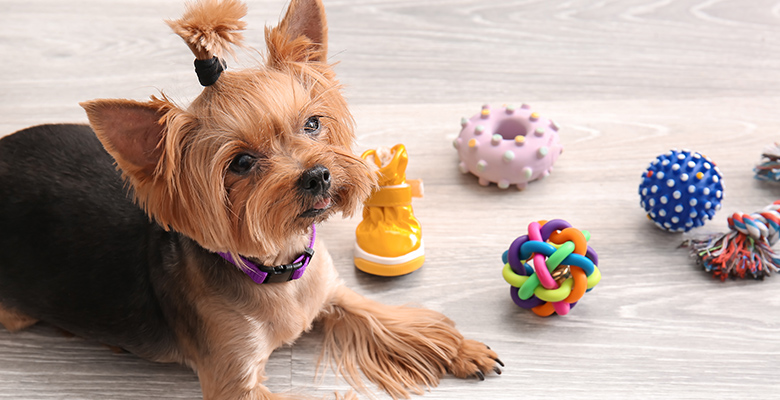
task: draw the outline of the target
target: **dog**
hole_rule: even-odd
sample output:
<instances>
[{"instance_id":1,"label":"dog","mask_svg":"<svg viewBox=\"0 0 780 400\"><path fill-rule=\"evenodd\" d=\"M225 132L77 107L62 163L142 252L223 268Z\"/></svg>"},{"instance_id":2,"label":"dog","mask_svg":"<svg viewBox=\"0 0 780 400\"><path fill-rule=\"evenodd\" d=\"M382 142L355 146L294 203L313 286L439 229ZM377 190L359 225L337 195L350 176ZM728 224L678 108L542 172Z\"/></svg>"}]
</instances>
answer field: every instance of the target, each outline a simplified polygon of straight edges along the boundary
<instances>
[{"instance_id":1,"label":"dog","mask_svg":"<svg viewBox=\"0 0 780 400\"><path fill-rule=\"evenodd\" d=\"M496 353L480 342L465 339L443 314L422 308L382 305L361 296L344 286L315 227L337 213L352 215L376 187L373 170L350 150L355 139L353 120L327 57L327 24L321 0L293 0L277 27L265 29L267 53L260 66L237 71L225 70L225 55L242 45L246 6L237 0L205 0L189 5L182 19L167 22L192 50L203 92L185 109L162 94L144 102L129 100L96 100L83 103L90 125L65 124L30 127L0 139L0 252L0 324L15 332L41 320L84 338L120 348L152 361L181 363L197 371L204 399L286 399L293 395L272 393L263 385L265 365L273 349L292 343L316 321L324 327L323 357L359 391L367 391L358 371L394 398L405 398L437 385L443 374L481 378L502 366Z\"/></svg>"}]
</instances>

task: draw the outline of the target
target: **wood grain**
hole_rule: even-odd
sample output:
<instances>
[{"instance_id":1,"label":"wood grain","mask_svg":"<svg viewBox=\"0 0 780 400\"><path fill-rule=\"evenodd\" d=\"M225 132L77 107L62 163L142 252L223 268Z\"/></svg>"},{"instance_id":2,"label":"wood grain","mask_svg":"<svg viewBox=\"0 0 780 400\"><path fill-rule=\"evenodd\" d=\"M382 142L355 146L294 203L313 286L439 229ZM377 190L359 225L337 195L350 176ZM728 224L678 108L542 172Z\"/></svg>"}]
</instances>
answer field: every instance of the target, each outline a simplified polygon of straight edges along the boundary
<instances>
[{"instance_id":1,"label":"wood grain","mask_svg":"<svg viewBox=\"0 0 780 400\"><path fill-rule=\"evenodd\" d=\"M723 209L702 231L723 231L728 213L755 211L780 197L780 188L753 180L752 171L764 146L778 140L780 125L780 2L761 0L496 0L489 2L474 0L326 0L330 27L330 49L358 124L359 150L402 142L410 152L409 177L425 180L426 198L415 201L415 212L423 224L427 258L424 268L410 275L392 279L373 277L356 271L350 261L357 219L334 219L320 228L344 279L358 292L387 303L415 303L447 313L467 336L487 342L507 364L504 374L481 381L446 378L426 399L606 398L772 398L780 390L775 371L780 354L780 276L763 281L716 281L695 266L679 246L681 235L662 232L648 222L638 204L638 178L651 159L671 148L691 148L708 155L720 165L726 187ZM0 87L0 136L39 122L85 122L78 102L99 97L147 98L161 90L184 105L199 92L188 50L161 20L178 16L183 8L179 0L112 1L0 0L0 53L4 57ZM188 399L201 397L196 377L184 367L150 363L81 339L65 337L51 326L40 325L14 335L0 329L0 399ZM599 253L603 280L568 316L542 319L513 305L501 276L500 255L530 220L563 218L593 234L592 245ZM520 191L478 186L475 177L460 174L451 141L458 134L460 117L474 115L482 104L524 103L558 122L565 150L551 176ZM270 389L326 396L349 387L327 370L315 377L322 333L316 330L273 354L268 368ZM262 51L262 26L276 22L285 7L278 0L249 1L249 44ZM251 65L261 57L247 50L230 66Z\"/></svg>"}]
</instances>

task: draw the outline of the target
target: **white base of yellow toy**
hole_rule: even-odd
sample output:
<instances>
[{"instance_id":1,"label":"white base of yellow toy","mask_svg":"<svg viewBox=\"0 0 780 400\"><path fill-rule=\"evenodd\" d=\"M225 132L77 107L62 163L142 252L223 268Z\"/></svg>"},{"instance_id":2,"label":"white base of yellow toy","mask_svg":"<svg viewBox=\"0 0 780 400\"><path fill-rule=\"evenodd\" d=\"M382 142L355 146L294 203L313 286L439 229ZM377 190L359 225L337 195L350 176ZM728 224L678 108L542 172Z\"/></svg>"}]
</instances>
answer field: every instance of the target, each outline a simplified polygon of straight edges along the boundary
<instances>
[{"instance_id":1,"label":"white base of yellow toy","mask_svg":"<svg viewBox=\"0 0 780 400\"><path fill-rule=\"evenodd\" d=\"M424 244L421 239L420 246L416 250L398 257L383 257L365 252L356 242L354 250L354 264L360 270L367 273L380 276L398 276L410 273L420 268L423 264L425 259L424 252Z\"/></svg>"}]
</instances>

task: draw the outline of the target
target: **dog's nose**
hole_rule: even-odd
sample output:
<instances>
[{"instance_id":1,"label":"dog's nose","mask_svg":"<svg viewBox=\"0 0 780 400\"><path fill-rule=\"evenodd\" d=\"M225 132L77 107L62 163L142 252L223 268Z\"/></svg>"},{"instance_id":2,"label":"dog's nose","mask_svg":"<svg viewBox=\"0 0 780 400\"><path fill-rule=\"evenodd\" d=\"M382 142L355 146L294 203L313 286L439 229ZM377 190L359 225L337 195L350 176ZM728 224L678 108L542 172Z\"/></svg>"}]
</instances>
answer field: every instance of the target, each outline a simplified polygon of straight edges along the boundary
<instances>
[{"instance_id":1,"label":"dog's nose","mask_svg":"<svg viewBox=\"0 0 780 400\"><path fill-rule=\"evenodd\" d=\"M315 165L315 166L303 172L299 184L300 188L307 194L313 196L318 196L324 194L330 188L331 180L330 171L325 167L321 165Z\"/></svg>"}]
</instances>

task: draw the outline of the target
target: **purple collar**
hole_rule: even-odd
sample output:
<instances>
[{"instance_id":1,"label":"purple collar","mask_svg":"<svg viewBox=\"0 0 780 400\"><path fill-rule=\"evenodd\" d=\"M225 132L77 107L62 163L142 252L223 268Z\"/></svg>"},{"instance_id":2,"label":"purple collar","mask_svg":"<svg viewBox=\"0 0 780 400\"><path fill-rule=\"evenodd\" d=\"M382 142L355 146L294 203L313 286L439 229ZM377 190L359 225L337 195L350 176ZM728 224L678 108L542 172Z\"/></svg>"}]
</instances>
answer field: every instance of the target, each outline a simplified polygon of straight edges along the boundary
<instances>
[{"instance_id":1,"label":"purple collar","mask_svg":"<svg viewBox=\"0 0 780 400\"><path fill-rule=\"evenodd\" d=\"M302 276L306 268L314 254L313 248L316 236L316 230L314 225L312 225L312 234L309 246L304 249L304 253L299 256L295 261L289 264L271 267L256 264L243 257L239 256L244 263L248 268L243 268L235 262L229 253L217 252L221 257L238 267L248 275L254 282L259 284L268 283L285 282L298 279Z\"/></svg>"}]
</instances>

